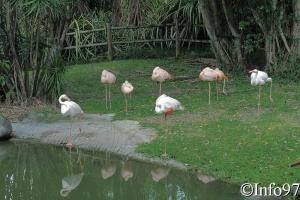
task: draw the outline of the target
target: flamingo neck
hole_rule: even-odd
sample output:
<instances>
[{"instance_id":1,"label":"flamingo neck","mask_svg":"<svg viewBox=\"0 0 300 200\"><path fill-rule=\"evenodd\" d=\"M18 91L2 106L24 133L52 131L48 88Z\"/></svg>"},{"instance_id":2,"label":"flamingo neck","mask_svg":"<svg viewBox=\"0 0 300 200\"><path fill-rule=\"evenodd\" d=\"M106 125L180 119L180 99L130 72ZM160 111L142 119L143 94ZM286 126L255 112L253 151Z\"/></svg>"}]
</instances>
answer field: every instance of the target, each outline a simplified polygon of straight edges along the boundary
<instances>
[{"instance_id":1,"label":"flamingo neck","mask_svg":"<svg viewBox=\"0 0 300 200\"><path fill-rule=\"evenodd\" d=\"M61 100L65 97L61 96L59 98L59 103L62 105L66 105L68 104L64 101ZM70 101L70 99L68 97L66 101Z\"/></svg>"}]
</instances>

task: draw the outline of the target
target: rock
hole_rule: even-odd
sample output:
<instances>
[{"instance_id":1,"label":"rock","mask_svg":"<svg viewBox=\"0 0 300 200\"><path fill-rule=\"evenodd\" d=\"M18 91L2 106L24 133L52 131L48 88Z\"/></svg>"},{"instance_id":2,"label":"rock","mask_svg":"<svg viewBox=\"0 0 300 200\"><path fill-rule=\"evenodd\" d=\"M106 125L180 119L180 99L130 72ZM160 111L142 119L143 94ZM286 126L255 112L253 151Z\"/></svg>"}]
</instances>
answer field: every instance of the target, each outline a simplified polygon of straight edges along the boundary
<instances>
[{"instance_id":1,"label":"rock","mask_svg":"<svg viewBox=\"0 0 300 200\"><path fill-rule=\"evenodd\" d=\"M1 115L0 116L0 141L3 140L7 140L11 138L12 136L12 126L9 120L8 120Z\"/></svg>"}]
</instances>

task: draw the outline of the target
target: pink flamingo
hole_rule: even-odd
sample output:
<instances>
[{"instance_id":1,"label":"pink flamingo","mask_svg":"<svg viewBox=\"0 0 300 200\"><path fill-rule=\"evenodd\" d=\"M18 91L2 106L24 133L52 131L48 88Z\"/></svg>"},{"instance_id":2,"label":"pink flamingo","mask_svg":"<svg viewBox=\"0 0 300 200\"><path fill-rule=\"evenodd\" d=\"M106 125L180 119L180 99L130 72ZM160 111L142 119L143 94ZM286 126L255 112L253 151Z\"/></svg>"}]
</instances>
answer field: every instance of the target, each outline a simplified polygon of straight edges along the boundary
<instances>
[{"instance_id":1,"label":"pink flamingo","mask_svg":"<svg viewBox=\"0 0 300 200\"><path fill-rule=\"evenodd\" d=\"M262 87L260 87L266 83L266 82L270 82L270 95L269 97L271 102L273 102L272 95L272 80L268 75L268 74L262 71L256 70L258 69L254 69L248 72L251 73L251 84L252 86L256 86L259 85L258 100L258 113L259 115L260 107L260 96Z\"/></svg>"},{"instance_id":2,"label":"pink flamingo","mask_svg":"<svg viewBox=\"0 0 300 200\"><path fill-rule=\"evenodd\" d=\"M161 96L157 98L156 103L155 111L157 114L161 114L164 113L164 118L167 126L166 131L166 136L165 151L163 155L163 156L167 156L166 149L166 148L168 133L167 116L171 114L177 110L184 110L184 108L181 103L177 100L164 94L161 95Z\"/></svg>"},{"instance_id":3,"label":"pink flamingo","mask_svg":"<svg viewBox=\"0 0 300 200\"><path fill-rule=\"evenodd\" d=\"M218 68L216 68L215 71L219 75L218 80L223 80L221 79L225 80L223 82L223 88L222 93L225 95L227 95L227 92L225 90L225 81L227 80L228 82L228 79L223 72L224 71L222 71ZM217 86L217 93L219 89ZM217 82L218 84L218 81Z\"/></svg>"},{"instance_id":4,"label":"pink flamingo","mask_svg":"<svg viewBox=\"0 0 300 200\"><path fill-rule=\"evenodd\" d=\"M163 82L168 79L173 80L174 78L174 76L170 75L168 72L163 69L162 69L159 67L155 67L152 74L152 80L160 83L160 86L159 95L161 95L161 88L162 82Z\"/></svg>"},{"instance_id":5,"label":"pink flamingo","mask_svg":"<svg viewBox=\"0 0 300 200\"><path fill-rule=\"evenodd\" d=\"M127 97L125 96L130 95L134 88L131 83L130 83L126 80L122 85L121 89L125 97L126 109L126 116L127 114Z\"/></svg>"},{"instance_id":6,"label":"pink flamingo","mask_svg":"<svg viewBox=\"0 0 300 200\"><path fill-rule=\"evenodd\" d=\"M108 93L110 106L111 109L111 99L110 90L110 86L112 83L116 83L116 77L113 73L106 70L103 70L102 72L101 79L101 83L105 84L106 94L106 109L107 107L107 83L108 85L108 91L109 89Z\"/></svg>"},{"instance_id":7,"label":"pink flamingo","mask_svg":"<svg viewBox=\"0 0 300 200\"><path fill-rule=\"evenodd\" d=\"M210 82L218 80L222 78L229 80L228 79L225 75L219 75L219 72L216 71L208 67L204 68L206 69L203 69L199 75L199 79L204 81L208 81L209 83L209 105L210 103L210 97L211 89Z\"/></svg>"},{"instance_id":8,"label":"pink flamingo","mask_svg":"<svg viewBox=\"0 0 300 200\"><path fill-rule=\"evenodd\" d=\"M66 146L69 147L73 146L72 145L72 118L76 115L80 115L81 117L84 113L83 111L78 104L73 101L65 94L64 94L59 97L59 102L61 105L61 114L64 116L69 116L70 118L70 139ZM79 120L78 126L80 133L81 131L81 129L80 122ZM64 100L66 101L61 101Z\"/></svg>"}]
</instances>

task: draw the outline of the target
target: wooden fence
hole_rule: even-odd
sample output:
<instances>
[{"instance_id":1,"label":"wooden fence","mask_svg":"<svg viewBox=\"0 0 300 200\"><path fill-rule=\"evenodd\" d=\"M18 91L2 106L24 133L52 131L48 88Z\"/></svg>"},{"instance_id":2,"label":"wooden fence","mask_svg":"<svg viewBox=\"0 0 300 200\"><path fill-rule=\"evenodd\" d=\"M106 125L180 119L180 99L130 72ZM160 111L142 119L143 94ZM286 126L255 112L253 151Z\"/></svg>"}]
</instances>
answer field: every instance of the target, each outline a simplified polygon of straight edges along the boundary
<instances>
[{"instance_id":1,"label":"wooden fence","mask_svg":"<svg viewBox=\"0 0 300 200\"><path fill-rule=\"evenodd\" d=\"M193 27L204 28L202 24L179 24L177 20L175 23L167 24L140 26L116 27L112 27L110 23L107 23L105 28L96 29L88 30L84 30L76 32L71 32L67 33L67 36L74 36L77 34L88 34L98 32L105 32L106 37L106 41L98 43L86 44L82 45L68 46L63 49L68 50L74 49L101 46L107 46L107 57L110 61L113 57L113 45L118 44L138 43L161 42L175 42L175 45L176 57L178 57L180 53L180 43L182 42L197 43L207 43L211 42L207 39L203 40L188 39L184 38L180 38L180 28L183 27ZM175 29L175 38L167 37L163 38L149 39L131 40L125 41L113 41L112 32L117 30L136 29L160 28L165 28L165 30L172 27L176 28ZM74 43L78 44L78 42Z\"/></svg>"}]
</instances>

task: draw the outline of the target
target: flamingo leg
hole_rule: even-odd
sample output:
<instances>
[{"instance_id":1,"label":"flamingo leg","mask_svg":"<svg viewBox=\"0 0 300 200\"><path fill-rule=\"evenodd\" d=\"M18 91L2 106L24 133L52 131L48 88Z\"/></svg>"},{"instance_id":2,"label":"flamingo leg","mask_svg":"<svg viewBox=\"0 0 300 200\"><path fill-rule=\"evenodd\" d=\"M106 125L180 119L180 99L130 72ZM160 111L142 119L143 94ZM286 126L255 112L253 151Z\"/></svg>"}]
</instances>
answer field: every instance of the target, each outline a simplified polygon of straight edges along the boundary
<instances>
[{"instance_id":1,"label":"flamingo leg","mask_svg":"<svg viewBox=\"0 0 300 200\"><path fill-rule=\"evenodd\" d=\"M70 117L70 129L69 140L67 144L65 145L69 148L73 147L72 146L72 117Z\"/></svg>"},{"instance_id":2,"label":"flamingo leg","mask_svg":"<svg viewBox=\"0 0 300 200\"><path fill-rule=\"evenodd\" d=\"M109 98L110 110L111 108L111 100L110 87L110 83L109 86Z\"/></svg>"},{"instance_id":3,"label":"flamingo leg","mask_svg":"<svg viewBox=\"0 0 300 200\"><path fill-rule=\"evenodd\" d=\"M218 97L219 89L218 85L219 86L218 82L219 83L218 79L216 82L216 86L217 96L217 100L219 100Z\"/></svg>"},{"instance_id":4,"label":"flamingo leg","mask_svg":"<svg viewBox=\"0 0 300 200\"><path fill-rule=\"evenodd\" d=\"M272 95L272 79L270 82L270 97L269 97L271 102L273 102Z\"/></svg>"},{"instance_id":5,"label":"flamingo leg","mask_svg":"<svg viewBox=\"0 0 300 200\"><path fill-rule=\"evenodd\" d=\"M160 85L159 96L161 95L161 88L162 82L160 82Z\"/></svg>"},{"instance_id":6,"label":"flamingo leg","mask_svg":"<svg viewBox=\"0 0 300 200\"><path fill-rule=\"evenodd\" d=\"M82 115L81 113L78 124L78 129L80 133L82 129L81 128L81 123Z\"/></svg>"},{"instance_id":7,"label":"flamingo leg","mask_svg":"<svg viewBox=\"0 0 300 200\"><path fill-rule=\"evenodd\" d=\"M226 94L225 87L225 79L223 79L224 83L223 81L223 93Z\"/></svg>"},{"instance_id":8,"label":"flamingo leg","mask_svg":"<svg viewBox=\"0 0 300 200\"><path fill-rule=\"evenodd\" d=\"M165 118L166 130L166 135L165 146L165 150L163 154L161 155L164 157L168 156L167 155L166 149L168 137L168 127L167 118L167 114L165 114Z\"/></svg>"},{"instance_id":9,"label":"flamingo leg","mask_svg":"<svg viewBox=\"0 0 300 200\"><path fill-rule=\"evenodd\" d=\"M126 116L128 114L127 105L127 99L126 94L124 94L125 98L126 108Z\"/></svg>"},{"instance_id":10,"label":"flamingo leg","mask_svg":"<svg viewBox=\"0 0 300 200\"><path fill-rule=\"evenodd\" d=\"M259 85L259 89L258 98L258 115L260 112L260 103L261 89L262 89L261 85Z\"/></svg>"},{"instance_id":11,"label":"flamingo leg","mask_svg":"<svg viewBox=\"0 0 300 200\"><path fill-rule=\"evenodd\" d=\"M106 108L108 108L108 104L107 99L108 101L107 92L108 94L107 88L107 84L105 84L106 94L105 93L106 97L105 95L106 104Z\"/></svg>"},{"instance_id":12,"label":"flamingo leg","mask_svg":"<svg viewBox=\"0 0 300 200\"><path fill-rule=\"evenodd\" d=\"M209 105L210 103L210 96L211 88L210 81L209 83Z\"/></svg>"}]
</instances>

